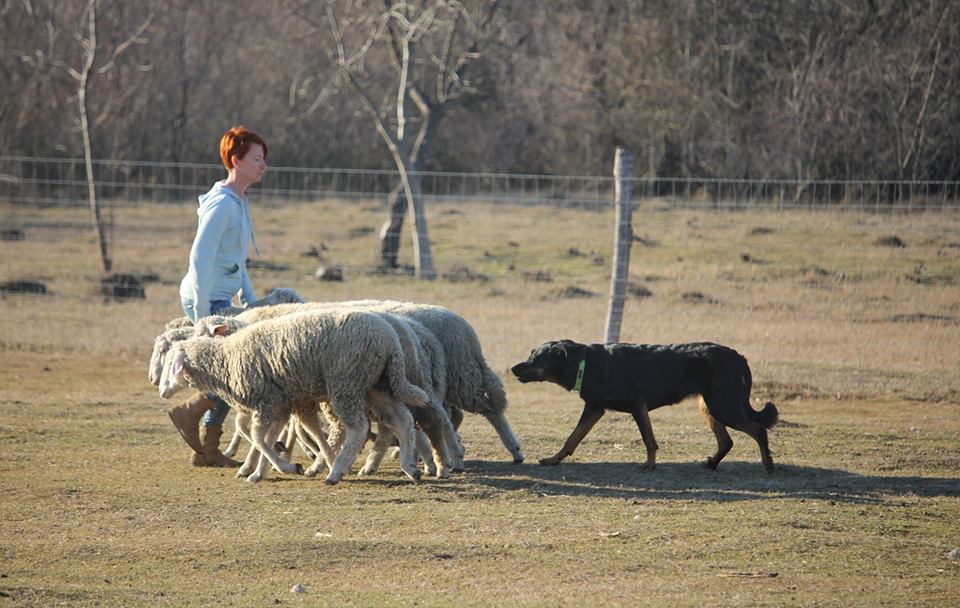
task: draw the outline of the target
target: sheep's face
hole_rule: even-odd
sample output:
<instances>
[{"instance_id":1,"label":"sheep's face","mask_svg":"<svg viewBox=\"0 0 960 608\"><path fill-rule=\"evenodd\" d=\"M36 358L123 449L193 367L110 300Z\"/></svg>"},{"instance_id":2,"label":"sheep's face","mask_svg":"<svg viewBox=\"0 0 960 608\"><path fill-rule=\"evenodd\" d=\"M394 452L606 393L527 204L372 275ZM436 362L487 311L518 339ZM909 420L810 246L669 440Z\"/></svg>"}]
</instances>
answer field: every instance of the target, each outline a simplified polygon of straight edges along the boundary
<instances>
[{"instance_id":1,"label":"sheep's face","mask_svg":"<svg viewBox=\"0 0 960 608\"><path fill-rule=\"evenodd\" d=\"M190 385L191 379L185 353L179 345L173 347L171 351L166 355L158 387L160 396L165 399L169 399L181 389Z\"/></svg>"},{"instance_id":2,"label":"sheep's face","mask_svg":"<svg viewBox=\"0 0 960 608\"><path fill-rule=\"evenodd\" d=\"M165 336L160 335L155 340L148 370L148 377L150 382L155 386L159 385L164 366L165 356L170 349L171 343Z\"/></svg>"}]
</instances>

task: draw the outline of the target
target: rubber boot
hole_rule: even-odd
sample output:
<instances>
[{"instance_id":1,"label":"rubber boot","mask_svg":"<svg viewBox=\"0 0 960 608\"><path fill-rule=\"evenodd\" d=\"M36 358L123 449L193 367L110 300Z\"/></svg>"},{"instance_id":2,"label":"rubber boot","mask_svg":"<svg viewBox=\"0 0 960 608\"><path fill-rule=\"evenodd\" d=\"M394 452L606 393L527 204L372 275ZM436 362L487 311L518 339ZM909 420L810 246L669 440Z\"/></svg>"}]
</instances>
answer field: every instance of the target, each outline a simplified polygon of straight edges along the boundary
<instances>
[{"instance_id":1,"label":"rubber boot","mask_svg":"<svg viewBox=\"0 0 960 608\"><path fill-rule=\"evenodd\" d=\"M204 393L198 392L188 400L168 410L168 415L184 440L198 454L203 453L203 447L199 433L199 424L205 412L216 407L216 402L206 397Z\"/></svg>"},{"instance_id":2,"label":"rubber boot","mask_svg":"<svg viewBox=\"0 0 960 608\"><path fill-rule=\"evenodd\" d=\"M200 434L202 446L202 452L193 455L192 462L193 466L222 467L239 467L241 463L223 455L219 449L219 443L222 432L222 426L205 426L201 428Z\"/></svg>"}]
</instances>

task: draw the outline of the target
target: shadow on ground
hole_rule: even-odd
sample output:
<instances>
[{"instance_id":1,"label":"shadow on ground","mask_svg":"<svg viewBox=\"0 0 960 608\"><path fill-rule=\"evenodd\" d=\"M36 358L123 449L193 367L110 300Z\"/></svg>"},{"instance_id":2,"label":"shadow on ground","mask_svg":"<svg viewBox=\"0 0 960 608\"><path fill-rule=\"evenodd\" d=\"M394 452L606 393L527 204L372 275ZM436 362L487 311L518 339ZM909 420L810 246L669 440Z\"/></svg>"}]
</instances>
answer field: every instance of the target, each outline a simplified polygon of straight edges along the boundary
<instances>
[{"instance_id":1,"label":"shadow on ground","mask_svg":"<svg viewBox=\"0 0 960 608\"><path fill-rule=\"evenodd\" d=\"M768 475L758 463L732 461L723 463L717 471L706 470L697 463L662 463L652 472L642 472L637 464L616 462L592 463L567 462L555 467L532 464L513 465L508 463L469 461L466 472L447 487L453 491L480 486L496 491L532 491L544 496L582 496L627 499L662 499L726 501L799 498L870 504L885 503L891 496L908 497L960 497L960 478L864 475L836 469L788 465L778 465L773 475Z\"/></svg>"}]
</instances>

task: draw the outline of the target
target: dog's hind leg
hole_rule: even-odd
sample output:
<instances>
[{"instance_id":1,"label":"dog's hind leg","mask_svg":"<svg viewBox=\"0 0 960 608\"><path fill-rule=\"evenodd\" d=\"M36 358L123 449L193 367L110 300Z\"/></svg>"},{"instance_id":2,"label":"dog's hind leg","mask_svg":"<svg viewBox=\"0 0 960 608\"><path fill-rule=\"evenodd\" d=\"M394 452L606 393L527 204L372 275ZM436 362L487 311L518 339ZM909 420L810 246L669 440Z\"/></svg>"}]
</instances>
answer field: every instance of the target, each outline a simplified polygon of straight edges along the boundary
<instances>
[{"instance_id":1,"label":"dog's hind leg","mask_svg":"<svg viewBox=\"0 0 960 608\"><path fill-rule=\"evenodd\" d=\"M765 469L768 473L772 473L774 469L774 465L769 449L767 428L762 424L749 419L745 417L739 417L732 419L715 417L718 422L749 435L757 442L760 451L761 461ZM708 402L707 407L713 411L717 408L711 408ZM746 407L750 407L748 403Z\"/></svg>"},{"instance_id":2,"label":"dog's hind leg","mask_svg":"<svg viewBox=\"0 0 960 608\"><path fill-rule=\"evenodd\" d=\"M638 426L647 451L647 461L641 467L642 470L651 471L655 470L656 458L656 453L658 446L653 433L648 410L645 403L640 403L632 413L632 415Z\"/></svg>"},{"instance_id":3,"label":"dog's hind leg","mask_svg":"<svg viewBox=\"0 0 960 608\"><path fill-rule=\"evenodd\" d=\"M773 473L774 469L774 463L769 449L767 429L763 425L753 421L745 420L738 424L730 426L747 434L754 438L758 445L761 457L761 461L767 473ZM748 403L747 407L750 407Z\"/></svg>"},{"instance_id":4,"label":"dog's hind leg","mask_svg":"<svg viewBox=\"0 0 960 608\"><path fill-rule=\"evenodd\" d=\"M561 449L553 456L548 458L540 459L539 463L542 465L557 465L565 458L573 453L578 445L605 413L604 408L595 408L585 407L577 425L570 435Z\"/></svg>"},{"instance_id":5,"label":"dog's hind leg","mask_svg":"<svg viewBox=\"0 0 960 608\"><path fill-rule=\"evenodd\" d=\"M703 464L705 468L715 470L720 462L733 446L733 442L726 428L726 426L711 416L702 397L699 401L699 408L707 425L713 432L717 441L717 449L714 455L708 458Z\"/></svg>"}]
</instances>

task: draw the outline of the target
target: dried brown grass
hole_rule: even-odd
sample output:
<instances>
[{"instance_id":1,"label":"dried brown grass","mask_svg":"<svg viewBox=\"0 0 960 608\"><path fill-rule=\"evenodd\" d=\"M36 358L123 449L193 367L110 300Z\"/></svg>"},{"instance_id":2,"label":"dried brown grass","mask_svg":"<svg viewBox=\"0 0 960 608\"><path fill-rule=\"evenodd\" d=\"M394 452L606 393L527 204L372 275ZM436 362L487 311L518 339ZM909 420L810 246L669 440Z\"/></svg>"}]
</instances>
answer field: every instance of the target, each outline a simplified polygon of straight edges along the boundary
<instances>
[{"instance_id":1,"label":"dried brown grass","mask_svg":"<svg viewBox=\"0 0 960 608\"><path fill-rule=\"evenodd\" d=\"M548 469L532 463L556 450L576 422L580 402L554 385L521 385L505 377L513 427L524 442L528 464L512 466L488 424L470 415L464 423L469 471L446 481L405 482L392 461L374 478L348 481L332 489L315 480L279 476L251 487L225 471L194 469L144 371L152 338L178 312L176 289L195 220L189 207L154 206L117 210L119 270L159 273L144 301L105 304L92 296L99 274L90 233L73 229L32 228L22 208L0 207L8 220L25 226L26 241L0 242L0 280L31 278L46 281L54 296L0 296L0 604L16 606L291 605L547 606L564 605L951 605L960 586L960 566L946 555L960 544L960 380L960 252L956 216L860 216L855 214L672 211L651 204L636 214L631 279L654 294L628 301L621 339L640 342L717 341L736 347L752 362L756 400L775 399L783 416L770 441L779 470L767 477L749 438L734 433L735 448L716 473L698 467L713 441L691 402L656 411L651 418L661 447L657 471L640 473L641 440L632 421L609 414L563 466ZM566 299L556 294L568 286L605 294L608 288L611 216L580 210L471 205L431 207L431 232L441 272L458 264L492 277L487 283L419 283L409 278L367 275L375 239L360 228L378 225L381 212L375 205L331 201L304 205L263 205L254 212L264 258L289 265L289 271L253 271L255 286L291 285L311 299L391 298L440 303L460 312L475 326L491 365L502 374L541 340L564 337L593 342L602 334L606 297ZM322 240L328 261L345 265L345 283L317 283L310 278L318 260L300 255ZM65 217L62 209L33 210L31 222ZM906 248L877 246L877 238L898 235ZM526 280L523 274L549 270L550 282ZM697 291L716 303L683 297ZM296 582L307 587L304 595L289 592Z\"/></svg>"}]
</instances>

